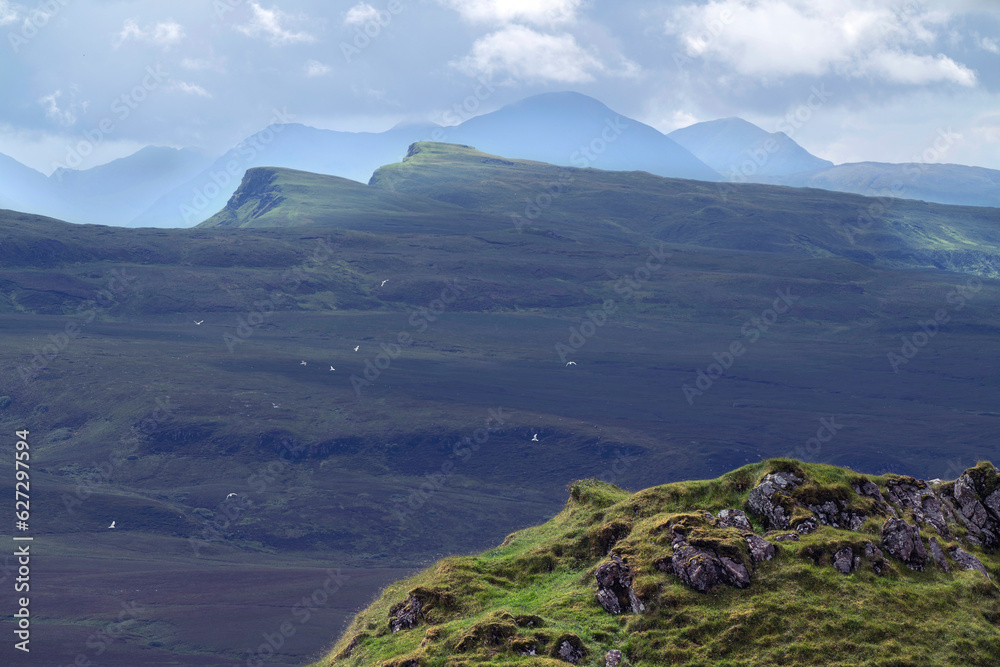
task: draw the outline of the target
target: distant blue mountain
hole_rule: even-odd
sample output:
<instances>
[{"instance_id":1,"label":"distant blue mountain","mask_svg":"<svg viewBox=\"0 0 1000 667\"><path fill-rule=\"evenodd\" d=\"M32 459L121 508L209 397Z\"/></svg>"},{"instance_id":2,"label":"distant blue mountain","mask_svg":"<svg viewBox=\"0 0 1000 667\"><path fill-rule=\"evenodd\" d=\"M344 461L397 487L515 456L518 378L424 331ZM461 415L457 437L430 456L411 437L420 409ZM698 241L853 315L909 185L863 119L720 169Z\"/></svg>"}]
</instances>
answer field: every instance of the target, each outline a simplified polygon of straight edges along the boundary
<instances>
[{"instance_id":1,"label":"distant blue mountain","mask_svg":"<svg viewBox=\"0 0 1000 667\"><path fill-rule=\"evenodd\" d=\"M534 160L558 165L620 171L642 170L661 176L710 181L720 180L720 174L690 152L654 128L633 119L622 116L595 99L578 93L564 92L537 95L506 106L497 111L473 118L454 128L448 128L446 141L474 146L480 151L512 158Z\"/></svg>"},{"instance_id":2,"label":"distant blue mountain","mask_svg":"<svg viewBox=\"0 0 1000 667\"><path fill-rule=\"evenodd\" d=\"M699 123L673 132L667 136L691 152L731 182L759 182L759 178L766 176L781 176L806 172L811 172L833 167L835 163L816 157L807 151L782 132L770 133L747 121L735 117Z\"/></svg>"},{"instance_id":3,"label":"distant blue mountain","mask_svg":"<svg viewBox=\"0 0 1000 667\"><path fill-rule=\"evenodd\" d=\"M4 154L0 154L0 209L8 209L36 213L42 215L53 215L57 210L49 204L54 198L50 189L51 185L45 175L26 166L14 159Z\"/></svg>"}]
</instances>

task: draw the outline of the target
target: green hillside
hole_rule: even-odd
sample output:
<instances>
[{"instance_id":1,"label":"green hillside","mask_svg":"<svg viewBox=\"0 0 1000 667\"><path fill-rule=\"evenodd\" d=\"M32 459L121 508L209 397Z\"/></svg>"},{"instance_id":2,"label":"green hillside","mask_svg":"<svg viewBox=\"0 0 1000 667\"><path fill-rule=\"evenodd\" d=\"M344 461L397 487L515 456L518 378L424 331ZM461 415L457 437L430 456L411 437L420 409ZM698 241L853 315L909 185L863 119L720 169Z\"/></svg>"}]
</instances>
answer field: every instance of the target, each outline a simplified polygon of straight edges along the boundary
<instances>
[{"instance_id":1,"label":"green hillside","mask_svg":"<svg viewBox=\"0 0 1000 667\"><path fill-rule=\"evenodd\" d=\"M387 191L421 195L468 209L502 216L513 226L524 229L541 227L572 238L605 238L641 242L646 239L711 248L768 252L804 257L842 257L882 267L937 268L1000 277L1000 209L956 207L899 199L876 198L818 190L747 184L721 184L658 177L644 172L612 172L561 167L483 154L469 147L429 143L414 144L403 162L377 169L369 184Z\"/></svg>"},{"instance_id":2,"label":"green hillside","mask_svg":"<svg viewBox=\"0 0 1000 667\"><path fill-rule=\"evenodd\" d=\"M419 230L425 233L466 233L503 227L502 221L411 193L406 195L378 190L348 179L280 168L261 167L247 170L241 184L224 209L198 226L202 228L247 228L286 227L319 224L330 227L385 232L409 232Z\"/></svg>"},{"instance_id":3,"label":"green hillside","mask_svg":"<svg viewBox=\"0 0 1000 667\"><path fill-rule=\"evenodd\" d=\"M356 666L409 667L494 665L685 666L789 665L854 666L996 665L1000 659L1000 590L993 580L1000 574L1000 473L985 461L950 482L926 482L896 475L875 477L829 466L777 459L742 467L715 480L667 484L632 494L595 480L573 483L566 508L549 522L509 535L502 545L477 556L445 558L415 577L388 586L371 606L359 613L330 655L312 667Z\"/></svg>"}]
</instances>

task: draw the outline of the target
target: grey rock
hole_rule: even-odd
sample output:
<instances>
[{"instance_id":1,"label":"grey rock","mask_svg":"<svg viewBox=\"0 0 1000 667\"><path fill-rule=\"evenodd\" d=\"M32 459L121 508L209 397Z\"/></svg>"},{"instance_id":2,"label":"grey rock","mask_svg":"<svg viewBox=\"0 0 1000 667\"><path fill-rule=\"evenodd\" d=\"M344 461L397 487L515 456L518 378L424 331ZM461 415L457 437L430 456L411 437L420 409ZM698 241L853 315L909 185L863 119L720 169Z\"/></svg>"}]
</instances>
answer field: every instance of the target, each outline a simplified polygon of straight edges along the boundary
<instances>
[{"instance_id":1,"label":"grey rock","mask_svg":"<svg viewBox=\"0 0 1000 667\"><path fill-rule=\"evenodd\" d=\"M742 510L734 509L724 509L718 513L718 526L725 528L735 528L743 532L753 532L753 528L745 514Z\"/></svg>"},{"instance_id":2,"label":"grey rock","mask_svg":"<svg viewBox=\"0 0 1000 667\"><path fill-rule=\"evenodd\" d=\"M948 536L948 527L941 501L933 490L927 487L924 482L918 482L917 486L897 481L889 481L887 487L890 499L902 510L910 510L918 521L931 526L942 536Z\"/></svg>"},{"instance_id":3,"label":"grey rock","mask_svg":"<svg viewBox=\"0 0 1000 667\"><path fill-rule=\"evenodd\" d=\"M973 535L968 536L977 538L981 544L987 547L994 547L1000 544L1000 522L997 518L979 499L974 482L968 473L964 473L954 484L954 497L960 517Z\"/></svg>"},{"instance_id":4,"label":"grey rock","mask_svg":"<svg viewBox=\"0 0 1000 667\"><path fill-rule=\"evenodd\" d=\"M890 555L904 562L910 569L922 571L927 560L927 552L924 546L918 530L915 526L911 526L901 519L889 518L881 529L882 545Z\"/></svg>"},{"instance_id":5,"label":"grey rock","mask_svg":"<svg viewBox=\"0 0 1000 667\"><path fill-rule=\"evenodd\" d=\"M810 517L798 523L795 527L795 531L801 535L809 534L818 529L818 523L816 519L812 517Z\"/></svg>"},{"instance_id":6,"label":"grey rock","mask_svg":"<svg viewBox=\"0 0 1000 667\"><path fill-rule=\"evenodd\" d=\"M749 585L750 577L746 567L740 562L725 556L721 557L713 551L695 548L678 538L673 545L673 554L671 560L671 572L690 588L703 593L708 591L718 584L725 584L736 587L743 588Z\"/></svg>"},{"instance_id":7,"label":"grey rock","mask_svg":"<svg viewBox=\"0 0 1000 667\"><path fill-rule=\"evenodd\" d=\"M414 596L410 596L406 601L399 603L392 607L389 613L390 619L390 630L394 633L403 630L411 629L416 626L422 616L422 602Z\"/></svg>"},{"instance_id":8,"label":"grey rock","mask_svg":"<svg viewBox=\"0 0 1000 667\"><path fill-rule=\"evenodd\" d=\"M850 547L845 547L834 553L833 566L838 572L845 575L850 574L856 569L855 557L853 551Z\"/></svg>"},{"instance_id":9,"label":"grey rock","mask_svg":"<svg viewBox=\"0 0 1000 667\"><path fill-rule=\"evenodd\" d=\"M754 563L758 563L771 560L776 556L776 550L775 546L766 540L756 535L746 535L744 538L748 545L751 558Z\"/></svg>"},{"instance_id":10,"label":"grey rock","mask_svg":"<svg viewBox=\"0 0 1000 667\"><path fill-rule=\"evenodd\" d=\"M605 658L605 667L618 667L622 660L622 652L617 649L612 649L607 652Z\"/></svg>"},{"instance_id":11,"label":"grey rock","mask_svg":"<svg viewBox=\"0 0 1000 667\"><path fill-rule=\"evenodd\" d=\"M630 567L622 561L621 557L613 553L610 561L603 564L597 568L595 575L598 584L597 597L599 604L609 613L617 615L625 609L629 610L633 613L639 613L643 611L644 607L637 597L632 587L633 573Z\"/></svg>"},{"instance_id":12,"label":"grey rock","mask_svg":"<svg viewBox=\"0 0 1000 667\"><path fill-rule=\"evenodd\" d=\"M949 573L951 570L944 553L938 542L936 537L930 537L928 544L928 551L932 560L946 573Z\"/></svg>"},{"instance_id":13,"label":"grey rock","mask_svg":"<svg viewBox=\"0 0 1000 667\"><path fill-rule=\"evenodd\" d=\"M768 528L773 529L787 529L789 525L789 516L780 502L784 493L792 490L802 483L802 479L790 473L773 473L766 476L755 488L750 491L748 498L748 507L755 513L763 517Z\"/></svg>"},{"instance_id":14,"label":"grey rock","mask_svg":"<svg viewBox=\"0 0 1000 667\"><path fill-rule=\"evenodd\" d=\"M975 570L980 572L988 579L990 579L989 573L978 558L956 546L950 553L952 557L960 567L966 570Z\"/></svg>"},{"instance_id":15,"label":"grey rock","mask_svg":"<svg viewBox=\"0 0 1000 667\"><path fill-rule=\"evenodd\" d=\"M864 546L864 556L870 563L875 574L880 574L888 569L882 551L874 544L868 541Z\"/></svg>"},{"instance_id":16,"label":"grey rock","mask_svg":"<svg viewBox=\"0 0 1000 667\"><path fill-rule=\"evenodd\" d=\"M799 541L800 537L797 533L787 533L785 534L780 534L772 536L771 539L776 542L793 541Z\"/></svg>"},{"instance_id":17,"label":"grey rock","mask_svg":"<svg viewBox=\"0 0 1000 667\"><path fill-rule=\"evenodd\" d=\"M857 530L862 526L867 518L867 515L853 511L847 501L837 501L829 500L820 505L807 505L807 507L823 525L844 529Z\"/></svg>"},{"instance_id":18,"label":"grey rock","mask_svg":"<svg viewBox=\"0 0 1000 667\"><path fill-rule=\"evenodd\" d=\"M569 640L564 640L560 645L558 651L558 656L563 660L572 664L576 664L578 662L584 657L584 653L581 648L574 646Z\"/></svg>"}]
</instances>

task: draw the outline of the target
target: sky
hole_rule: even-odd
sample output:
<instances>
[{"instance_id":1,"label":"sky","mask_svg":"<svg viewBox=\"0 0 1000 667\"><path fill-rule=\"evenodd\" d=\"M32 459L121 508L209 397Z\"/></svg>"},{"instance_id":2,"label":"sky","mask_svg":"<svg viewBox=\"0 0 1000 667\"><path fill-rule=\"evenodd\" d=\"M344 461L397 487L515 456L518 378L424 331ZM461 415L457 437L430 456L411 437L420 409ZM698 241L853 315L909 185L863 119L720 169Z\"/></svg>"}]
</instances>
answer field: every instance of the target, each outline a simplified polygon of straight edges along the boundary
<instances>
[{"instance_id":1,"label":"sky","mask_svg":"<svg viewBox=\"0 0 1000 667\"><path fill-rule=\"evenodd\" d=\"M46 174L60 166L82 141L92 148L80 163L83 169L127 155L146 145L190 147L214 157L270 123L283 120L336 130L382 131L402 122L455 122L538 93L571 90L593 96L616 111L667 132L701 121L739 115L768 131L783 130L812 153L838 163L870 160L887 162L938 161L1000 169L1000 0L372 0L364 2L315 0L44 0L39 4L0 0L0 151Z\"/></svg>"}]
</instances>

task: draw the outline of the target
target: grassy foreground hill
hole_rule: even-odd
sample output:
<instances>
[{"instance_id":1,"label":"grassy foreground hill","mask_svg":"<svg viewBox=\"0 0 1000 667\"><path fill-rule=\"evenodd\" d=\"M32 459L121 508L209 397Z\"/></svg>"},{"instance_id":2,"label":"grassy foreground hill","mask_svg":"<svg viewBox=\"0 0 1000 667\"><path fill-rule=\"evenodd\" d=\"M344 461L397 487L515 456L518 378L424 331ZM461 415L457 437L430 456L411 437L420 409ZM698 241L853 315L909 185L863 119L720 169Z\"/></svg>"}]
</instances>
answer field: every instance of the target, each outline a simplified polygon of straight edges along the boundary
<instances>
[{"instance_id":1,"label":"grassy foreground hill","mask_svg":"<svg viewBox=\"0 0 1000 667\"><path fill-rule=\"evenodd\" d=\"M742 467L715 480L671 483L632 494L594 479L575 483L565 510L545 524L509 535L501 546L476 556L446 558L414 577L389 586L369 608L359 613L329 656L312 667L348 665L390 667L501 665L933 665L1000 665L1000 593L993 580L1000 570L996 549L1000 515L1000 476L993 464L982 462L952 482L928 482L898 475L868 476L839 467L773 459Z\"/></svg>"}]
</instances>

